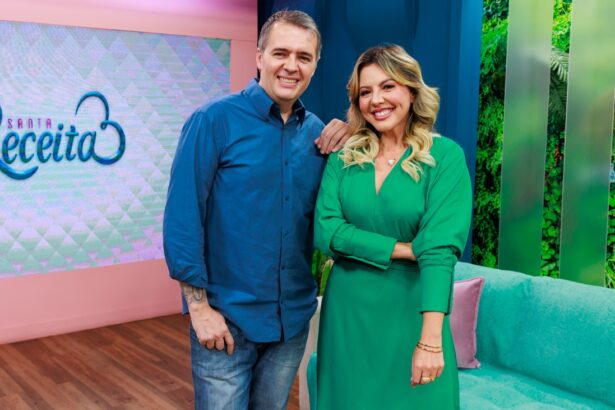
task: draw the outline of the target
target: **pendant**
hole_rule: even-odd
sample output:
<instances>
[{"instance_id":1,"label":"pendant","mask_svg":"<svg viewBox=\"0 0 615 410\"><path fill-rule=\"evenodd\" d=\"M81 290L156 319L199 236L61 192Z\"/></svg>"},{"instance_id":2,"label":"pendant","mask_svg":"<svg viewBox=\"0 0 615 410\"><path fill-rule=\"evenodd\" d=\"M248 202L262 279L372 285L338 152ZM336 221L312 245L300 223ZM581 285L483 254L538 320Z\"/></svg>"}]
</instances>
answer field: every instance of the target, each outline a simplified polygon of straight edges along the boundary
<instances>
[{"instance_id":1,"label":"pendant","mask_svg":"<svg viewBox=\"0 0 615 410\"><path fill-rule=\"evenodd\" d=\"M394 159L389 159L388 158L387 163L391 168L394 165L396 160Z\"/></svg>"}]
</instances>

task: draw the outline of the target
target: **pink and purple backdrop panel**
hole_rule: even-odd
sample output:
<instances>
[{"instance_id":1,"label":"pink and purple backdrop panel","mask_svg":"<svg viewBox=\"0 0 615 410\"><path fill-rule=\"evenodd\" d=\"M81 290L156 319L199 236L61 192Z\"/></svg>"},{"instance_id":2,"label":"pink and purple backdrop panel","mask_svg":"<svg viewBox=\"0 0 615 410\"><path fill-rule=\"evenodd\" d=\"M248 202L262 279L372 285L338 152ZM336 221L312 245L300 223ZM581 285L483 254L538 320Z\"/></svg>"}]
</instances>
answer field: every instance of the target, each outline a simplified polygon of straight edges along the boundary
<instances>
[{"instance_id":1,"label":"pink and purple backdrop panel","mask_svg":"<svg viewBox=\"0 0 615 410\"><path fill-rule=\"evenodd\" d=\"M97 267L163 258L161 227L170 167L182 124L194 109L211 99L229 92L230 72L230 41L192 37L0 21L0 104L2 115L0 126L0 143L3 149L2 164L18 173L37 168L28 178L17 179L8 172L0 172L0 189L4 205L0 211L0 279L25 275ZM118 157L119 129L125 134L125 151L112 165L104 165L87 155L92 152L103 158ZM69 153L77 156L70 161L66 157L71 125L76 133ZM108 109L100 97L86 98L76 112L80 98L95 91L107 101ZM46 156L39 156L36 148L49 143ZM100 127L106 115L116 126ZM23 140L23 159L19 154ZM47 131L53 137L42 137ZM15 159L8 165L6 158Z\"/></svg>"}]
</instances>

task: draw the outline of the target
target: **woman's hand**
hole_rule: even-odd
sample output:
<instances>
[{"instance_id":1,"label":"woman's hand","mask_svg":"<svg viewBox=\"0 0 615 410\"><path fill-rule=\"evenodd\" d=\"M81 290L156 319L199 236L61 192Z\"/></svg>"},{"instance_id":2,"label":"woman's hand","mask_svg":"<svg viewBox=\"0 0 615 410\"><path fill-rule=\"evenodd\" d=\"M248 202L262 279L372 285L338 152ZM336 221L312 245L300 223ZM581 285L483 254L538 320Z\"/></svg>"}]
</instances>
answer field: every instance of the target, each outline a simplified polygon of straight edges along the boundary
<instances>
[{"instance_id":1,"label":"woman's hand","mask_svg":"<svg viewBox=\"0 0 615 410\"><path fill-rule=\"evenodd\" d=\"M412 361L412 367L411 386L414 387L417 385L430 383L434 381L441 375L444 368L444 358L442 350L442 333L444 317L444 313L432 311L422 312L423 325L420 339L414 351Z\"/></svg>"},{"instance_id":2,"label":"woman's hand","mask_svg":"<svg viewBox=\"0 0 615 410\"><path fill-rule=\"evenodd\" d=\"M416 261L416 258L413 252L412 243L396 242L393 252L390 259L405 259L409 260Z\"/></svg>"},{"instance_id":3,"label":"woman's hand","mask_svg":"<svg viewBox=\"0 0 615 410\"><path fill-rule=\"evenodd\" d=\"M431 383L437 379L442 373L444 366L444 357L442 352L436 353L429 352L418 347L416 347L412 358L412 368L411 385L413 388L418 385Z\"/></svg>"}]
</instances>

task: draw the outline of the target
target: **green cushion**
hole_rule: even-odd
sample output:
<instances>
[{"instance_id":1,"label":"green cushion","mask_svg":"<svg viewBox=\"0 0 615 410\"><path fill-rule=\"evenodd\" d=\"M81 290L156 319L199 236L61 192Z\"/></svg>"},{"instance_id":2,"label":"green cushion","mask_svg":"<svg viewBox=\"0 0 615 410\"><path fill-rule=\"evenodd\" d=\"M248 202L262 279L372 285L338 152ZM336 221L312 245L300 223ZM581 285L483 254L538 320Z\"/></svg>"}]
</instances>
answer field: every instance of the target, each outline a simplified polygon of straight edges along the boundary
<instances>
[{"instance_id":1,"label":"green cushion","mask_svg":"<svg viewBox=\"0 0 615 410\"><path fill-rule=\"evenodd\" d=\"M477 358L485 365L489 364L508 369L553 386L599 400L615 407L615 310L615 291L608 289L544 277L535 277L510 271L504 271L458 262L455 274L455 280L479 276L485 277L485 282L480 303L477 331Z\"/></svg>"},{"instance_id":2,"label":"green cushion","mask_svg":"<svg viewBox=\"0 0 615 410\"><path fill-rule=\"evenodd\" d=\"M460 402L462 410L488 410L507 409L530 410L604 410L614 408L594 400L568 392L516 373L483 363L480 369L464 370L459 371L460 389Z\"/></svg>"}]
</instances>

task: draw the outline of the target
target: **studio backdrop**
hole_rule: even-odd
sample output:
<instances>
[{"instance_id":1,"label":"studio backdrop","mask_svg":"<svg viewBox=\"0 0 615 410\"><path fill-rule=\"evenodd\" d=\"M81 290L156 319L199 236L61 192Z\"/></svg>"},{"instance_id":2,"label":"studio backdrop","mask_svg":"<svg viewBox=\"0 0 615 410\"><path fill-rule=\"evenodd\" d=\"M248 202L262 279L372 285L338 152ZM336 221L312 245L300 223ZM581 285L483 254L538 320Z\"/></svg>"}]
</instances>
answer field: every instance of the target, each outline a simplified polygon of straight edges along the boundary
<instances>
[{"instance_id":1,"label":"studio backdrop","mask_svg":"<svg viewBox=\"0 0 615 410\"><path fill-rule=\"evenodd\" d=\"M161 228L170 167L183 122L194 109L211 99L229 92L230 72L230 41L194 37L11 22L0 22L0 190L3 199L0 214L0 279L21 276L104 266L163 258Z\"/></svg>"}]
</instances>

